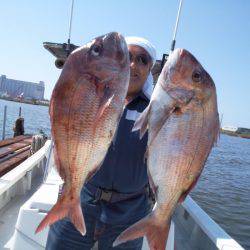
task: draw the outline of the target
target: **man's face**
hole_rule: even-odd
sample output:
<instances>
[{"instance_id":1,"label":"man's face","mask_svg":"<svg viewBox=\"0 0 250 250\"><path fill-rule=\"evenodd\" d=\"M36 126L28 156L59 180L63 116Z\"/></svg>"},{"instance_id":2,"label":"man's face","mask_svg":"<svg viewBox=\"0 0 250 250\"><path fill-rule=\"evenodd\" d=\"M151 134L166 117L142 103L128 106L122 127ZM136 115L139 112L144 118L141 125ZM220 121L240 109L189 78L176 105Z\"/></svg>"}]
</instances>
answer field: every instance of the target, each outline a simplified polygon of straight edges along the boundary
<instances>
[{"instance_id":1,"label":"man's face","mask_svg":"<svg viewBox=\"0 0 250 250\"><path fill-rule=\"evenodd\" d=\"M152 65L152 61L150 56L149 55L146 50L139 46L135 45L130 45L128 46L130 58L130 79L127 96L131 96L135 95L140 92L147 78L150 71Z\"/></svg>"}]
</instances>

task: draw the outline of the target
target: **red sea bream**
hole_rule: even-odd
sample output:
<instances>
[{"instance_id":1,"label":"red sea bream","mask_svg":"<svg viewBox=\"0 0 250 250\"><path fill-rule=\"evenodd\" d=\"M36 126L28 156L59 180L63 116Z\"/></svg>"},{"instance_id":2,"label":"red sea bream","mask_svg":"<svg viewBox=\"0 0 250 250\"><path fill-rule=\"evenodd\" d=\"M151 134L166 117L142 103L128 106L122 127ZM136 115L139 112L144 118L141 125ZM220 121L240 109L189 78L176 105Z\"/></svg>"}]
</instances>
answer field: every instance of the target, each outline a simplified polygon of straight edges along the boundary
<instances>
[{"instance_id":1,"label":"red sea bream","mask_svg":"<svg viewBox=\"0 0 250 250\"><path fill-rule=\"evenodd\" d=\"M184 49L176 49L170 56L161 73L155 88L149 105L136 122L133 130L140 129L141 137L148 130L149 137L148 142L147 156L148 174L150 183L156 198L156 204L155 208L149 215L127 229L114 241L114 246L139 237L146 236L150 249L164 250L166 246L166 241L168 236L169 226L172 214L178 202L184 200L186 196L198 180L206 161L219 133L219 118L217 108L217 102L215 85L212 79L193 55Z\"/></svg>"},{"instance_id":2,"label":"red sea bream","mask_svg":"<svg viewBox=\"0 0 250 250\"><path fill-rule=\"evenodd\" d=\"M128 87L130 70L129 63L128 49L124 38L116 32L112 32L103 36L98 37L84 46L77 49L71 53L67 60L57 83L53 91L50 106L50 116L52 132L52 138L54 142L54 150L55 160L58 171L64 182L63 192L57 202L37 228L36 232L41 231L45 227L64 217L68 216L77 229L84 235L86 231L84 220L80 204L80 192L84 183L97 171L100 166L113 139L123 108Z\"/></svg>"}]
</instances>

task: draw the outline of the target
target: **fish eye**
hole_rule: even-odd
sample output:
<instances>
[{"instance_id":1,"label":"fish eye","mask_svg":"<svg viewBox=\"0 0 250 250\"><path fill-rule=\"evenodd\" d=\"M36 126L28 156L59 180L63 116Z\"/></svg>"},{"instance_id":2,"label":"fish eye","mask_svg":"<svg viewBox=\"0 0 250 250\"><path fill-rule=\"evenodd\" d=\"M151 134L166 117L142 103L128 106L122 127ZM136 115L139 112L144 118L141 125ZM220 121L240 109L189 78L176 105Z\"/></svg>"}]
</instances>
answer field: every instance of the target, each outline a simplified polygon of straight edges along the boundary
<instances>
[{"instance_id":1,"label":"fish eye","mask_svg":"<svg viewBox=\"0 0 250 250\"><path fill-rule=\"evenodd\" d=\"M101 52L101 46L95 44L95 45L92 46L91 50L91 54L94 56L99 56Z\"/></svg>"},{"instance_id":2,"label":"fish eye","mask_svg":"<svg viewBox=\"0 0 250 250\"><path fill-rule=\"evenodd\" d=\"M202 78L201 72L199 71L194 71L192 75L192 80L195 82L201 82Z\"/></svg>"}]
</instances>

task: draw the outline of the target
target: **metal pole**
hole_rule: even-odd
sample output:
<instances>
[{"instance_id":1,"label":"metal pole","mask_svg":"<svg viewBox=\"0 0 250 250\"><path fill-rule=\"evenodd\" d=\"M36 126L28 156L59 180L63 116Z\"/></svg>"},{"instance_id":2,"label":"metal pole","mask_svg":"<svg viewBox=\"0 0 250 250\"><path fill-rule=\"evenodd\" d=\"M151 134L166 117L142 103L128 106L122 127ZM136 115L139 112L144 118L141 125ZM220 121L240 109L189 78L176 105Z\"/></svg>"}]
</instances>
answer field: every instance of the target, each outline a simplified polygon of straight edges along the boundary
<instances>
[{"instance_id":1,"label":"metal pole","mask_svg":"<svg viewBox=\"0 0 250 250\"><path fill-rule=\"evenodd\" d=\"M177 17L174 30L173 39L171 44L171 48L168 56L168 54L163 54L161 62L161 70L163 69L164 65L167 60L168 57L173 51L175 47L176 40L176 36L179 22L180 15L182 7L182 4L183 0L180 0L179 7L177 15Z\"/></svg>"},{"instance_id":2,"label":"metal pole","mask_svg":"<svg viewBox=\"0 0 250 250\"><path fill-rule=\"evenodd\" d=\"M2 139L3 141L5 138L5 131L6 121L7 111L7 107L5 104L4 109L4 113L3 124Z\"/></svg>"},{"instance_id":3,"label":"metal pole","mask_svg":"<svg viewBox=\"0 0 250 250\"><path fill-rule=\"evenodd\" d=\"M21 107L19 107L19 117L21 117Z\"/></svg>"},{"instance_id":4,"label":"metal pole","mask_svg":"<svg viewBox=\"0 0 250 250\"><path fill-rule=\"evenodd\" d=\"M178 12L175 26L173 38L171 46L171 49L170 53L174 50L176 41L176 36L178 27L180 14L181 12L182 4L183 0L180 0Z\"/></svg>"},{"instance_id":5,"label":"metal pole","mask_svg":"<svg viewBox=\"0 0 250 250\"><path fill-rule=\"evenodd\" d=\"M69 29L68 42L67 47L68 53L70 49L70 43L71 35L72 21L73 14L74 0L71 0L71 7L70 14Z\"/></svg>"}]
</instances>

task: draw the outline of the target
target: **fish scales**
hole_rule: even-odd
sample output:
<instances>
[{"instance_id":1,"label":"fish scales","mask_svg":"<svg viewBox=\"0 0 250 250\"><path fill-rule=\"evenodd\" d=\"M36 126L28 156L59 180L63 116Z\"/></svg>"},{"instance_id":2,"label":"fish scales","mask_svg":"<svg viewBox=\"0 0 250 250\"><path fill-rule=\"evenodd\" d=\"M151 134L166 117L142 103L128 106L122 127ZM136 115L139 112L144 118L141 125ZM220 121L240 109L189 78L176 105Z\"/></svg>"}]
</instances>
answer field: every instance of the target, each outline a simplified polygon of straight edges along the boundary
<instances>
[{"instance_id":1,"label":"fish scales","mask_svg":"<svg viewBox=\"0 0 250 250\"><path fill-rule=\"evenodd\" d=\"M160 75L153 93L149 105L136 122L133 130L140 130L141 137L148 129L148 138L147 161L149 181L156 197L156 204L154 209L150 214L127 229L116 239L113 245L114 246L139 237L146 236L150 249L154 249L161 250L165 249L166 245L171 217L177 204L185 199L186 196L195 185L201 173L212 147L216 141L219 133L219 119L217 107L216 89L212 79L209 75L191 53L183 49L176 49L170 56Z\"/></svg>"},{"instance_id":2,"label":"fish scales","mask_svg":"<svg viewBox=\"0 0 250 250\"><path fill-rule=\"evenodd\" d=\"M129 80L129 60L128 49L124 39L120 34L113 32L103 36L98 37L86 45L73 51L67 60L57 83L53 91L50 108L50 112L52 136L54 143L54 148L55 162L60 175L64 181L63 191L57 202L47 215L39 225L36 232L40 231L45 227L64 217L68 216L78 231L84 235L86 231L84 220L80 204L80 193L83 185L100 167L114 136L117 125L121 116L126 97Z\"/></svg>"},{"instance_id":3,"label":"fish scales","mask_svg":"<svg viewBox=\"0 0 250 250\"><path fill-rule=\"evenodd\" d=\"M187 189L191 180L195 179L200 173L200 169L198 169L189 173L191 166L195 166L196 161L200 161L200 158L206 160L206 155L204 158L204 152L207 152L207 147L209 148L212 146L207 139L207 134L199 128L205 126L203 118L203 109L199 108L195 113L191 112L188 114L172 116L169 119L163 126L158 135L150 147L152 148L152 152L149 156L148 161L149 170L152 176L156 176L154 179L154 183L158 188L157 198L158 197L157 203L159 206L168 202L165 197L170 193L175 193L171 188L177 189L181 193L186 189L185 185L182 189L178 188L178 183L184 182L187 177ZM190 141L196 141L196 144L191 144ZM172 171L176 174L173 179ZM182 178L181 182L178 178ZM197 136L200 139L196 140ZM165 175L165 178L161 177ZM167 185L163 184L167 183ZM172 185L168 184L172 183Z\"/></svg>"}]
</instances>

